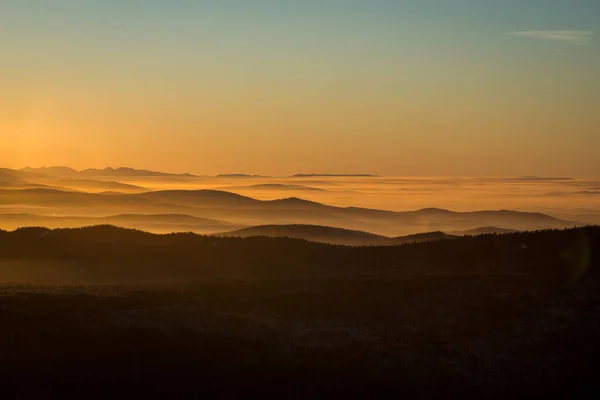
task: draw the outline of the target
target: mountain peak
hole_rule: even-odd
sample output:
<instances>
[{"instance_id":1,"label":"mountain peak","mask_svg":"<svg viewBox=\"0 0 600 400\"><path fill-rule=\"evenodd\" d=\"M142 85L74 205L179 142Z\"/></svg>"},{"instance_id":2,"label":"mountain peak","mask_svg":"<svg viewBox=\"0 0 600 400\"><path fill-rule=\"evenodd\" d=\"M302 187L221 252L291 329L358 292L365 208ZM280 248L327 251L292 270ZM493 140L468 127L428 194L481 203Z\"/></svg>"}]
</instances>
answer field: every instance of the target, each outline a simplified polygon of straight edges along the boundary
<instances>
[{"instance_id":1,"label":"mountain peak","mask_svg":"<svg viewBox=\"0 0 600 400\"><path fill-rule=\"evenodd\" d=\"M450 210L438 208L431 207L429 208L425 208L414 211L418 213L437 214L454 214L455 212Z\"/></svg>"},{"instance_id":2,"label":"mountain peak","mask_svg":"<svg viewBox=\"0 0 600 400\"><path fill-rule=\"evenodd\" d=\"M297 205L315 205L322 206L323 204L316 202L296 197L287 197L289 198L285 198L273 200L270 202L276 204Z\"/></svg>"}]
</instances>

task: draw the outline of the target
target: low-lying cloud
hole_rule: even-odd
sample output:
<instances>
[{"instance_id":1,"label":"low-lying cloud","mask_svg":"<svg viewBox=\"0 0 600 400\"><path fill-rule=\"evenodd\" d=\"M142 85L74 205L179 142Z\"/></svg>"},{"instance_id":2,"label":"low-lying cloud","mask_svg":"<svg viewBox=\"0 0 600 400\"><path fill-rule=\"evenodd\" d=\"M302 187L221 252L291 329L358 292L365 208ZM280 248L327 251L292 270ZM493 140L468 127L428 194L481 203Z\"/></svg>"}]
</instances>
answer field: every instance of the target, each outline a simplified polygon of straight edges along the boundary
<instances>
[{"instance_id":1,"label":"low-lying cloud","mask_svg":"<svg viewBox=\"0 0 600 400\"><path fill-rule=\"evenodd\" d=\"M593 31L577 30L532 30L528 31L515 31L507 33L511 35L537 39L557 41L583 46L591 45L594 33Z\"/></svg>"}]
</instances>

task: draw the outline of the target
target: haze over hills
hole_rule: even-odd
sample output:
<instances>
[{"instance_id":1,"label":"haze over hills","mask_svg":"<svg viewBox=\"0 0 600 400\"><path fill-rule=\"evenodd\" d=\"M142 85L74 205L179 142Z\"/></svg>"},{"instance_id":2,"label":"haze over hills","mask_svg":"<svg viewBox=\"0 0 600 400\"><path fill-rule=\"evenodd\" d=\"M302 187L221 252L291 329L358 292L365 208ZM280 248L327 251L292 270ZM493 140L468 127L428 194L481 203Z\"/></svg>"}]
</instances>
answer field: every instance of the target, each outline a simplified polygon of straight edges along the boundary
<instances>
[{"instance_id":1,"label":"haze over hills","mask_svg":"<svg viewBox=\"0 0 600 400\"><path fill-rule=\"evenodd\" d=\"M127 214L95 217L83 216L61 216L26 214L0 214L0 227L7 230L12 230L24 227L40 226L53 229L58 228L79 228L97 225L113 225L119 227L135 229L156 233L191 232L202 234L210 234L222 231L226 229L237 229L243 226L207 218L201 218L183 214Z\"/></svg>"},{"instance_id":2,"label":"haze over hills","mask_svg":"<svg viewBox=\"0 0 600 400\"><path fill-rule=\"evenodd\" d=\"M352 230L332 227L311 225L262 225L218 234L218 236L229 237L256 237L260 236L273 237L284 237L300 239L331 244L348 245L383 245L388 238L384 236L361 231Z\"/></svg>"},{"instance_id":3,"label":"haze over hills","mask_svg":"<svg viewBox=\"0 0 600 400\"><path fill-rule=\"evenodd\" d=\"M27 172L39 173L57 177L176 177L193 178L197 176L188 173L178 174L169 173L146 170L141 170L125 167L120 167L116 168L108 167L104 169L86 169L81 171L66 167L60 166L55 166L53 167L30 168L28 167L21 170Z\"/></svg>"},{"instance_id":4,"label":"haze over hills","mask_svg":"<svg viewBox=\"0 0 600 400\"><path fill-rule=\"evenodd\" d=\"M64 166L52 166L50 167L36 167L38 168L28 167L23 168L19 171L43 174L56 177L177 177L196 178L200 176L188 173L169 173L149 170L137 169L126 167L107 167L103 169L89 168L90 169L78 170ZM290 176L294 178L329 177L378 177L378 175L370 174L309 174L301 173ZM270 178L270 176L253 174L239 173L229 173L225 174L219 174L214 177L218 178Z\"/></svg>"},{"instance_id":5,"label":"haze over hills","mask_svg":"<svg viewBox=\"0 0 600 400\"><path fill-rule=\"evenodd\" d=\"M467 231L484 227L500 227L507 230L525 230L569 227L599 221L594 212L572 212L566 208L550 209L552 213L491 208L485 208L481 211L463 211L452 211L442 207L411 208L403 205L406 200L421 198L431 192L434 199L449 188L457 193L467 194L469 190L483 190L491 184L511 191L506 198L512 201L523 189L530 192L531 200L525 200L522 204L530 204L553 187L576 192L589 192L598 187L598 180L549 180L553 178L518 180L471 179L388 178L374 177L356 180L349 176L330 174L300 174L295 177L277 178L243 174L225 174L218 177L200 177L189 174L176 174L128 168L89 169L80 171L66 167L49 167L18 170L0 169L0 213L92 217L125 214L167 215L178 214L227 222L236 227L271 225L316 225L368 232L392 238L418 233L439 231L448 233L471 234ZM404 211L389 211L383 207L365 207L353 205L388 196L391 200L385 202ZM592 211L598 195L578 196ZM411 190L404 193L397 190L410 185ZM557 195L553 199L567 200L565 196ZM324 178L319 180L310 178L318 175ZM254 180L248 185L248 176ZM428 204L427 199L417 203ZM346 199L360 199L350 202Z\"/></svg>"},{"instance_id":6,"label":"haze over hills","mask_svg":"<svg viewBox=\"0 0 600 400\"><path fill-rule=\"evenodd\" d=\"M325 189L307 186L301 185L290 184L270 183L263 183L265 184L260 184L244 186L232 186L221 188L221 190L247 190L258 189L274 191L326 191Z\"/></svg>"},{"instance_id":7,"label":"haze over hills","mask_svg":"<svg viewBox=\"0 0 600 400\"><path fill-rule=\"evenodd\" d=\"M525 181L569 181L573 180L573 178L567 177L549 177L529 176L522 176L524 177L515 178L516 180Z\"/></svg>"},{"instance_id":8,"label":"haze over hills","mask_svg":"<svg viewBox=\"0 0 600 400\"><path fill-rule=\"evenodd\" d=\"M232 173L230 174L219 174L215 176L218 178L268 178L268 176L259 175L255 175L240 173Z\"/></svg>"},{"instance_id":9,"label":"haze over hills","mask_svg":"<svg viewBox=\"0 0 600 400\"><path fill-rule=\"evenodd\" d=\"M36 189L41 189L45 188L66 191L90 191L94 192L111 191L117 191L129 193L139 193L148 190L140 186L113 181L107 181L98 179L86 178L88 179L77 178L79 172L66 167L53 167L49 168L41 168L37 169L27 168L22 170L0 169L0 187L7 188Z\"/></svg>"},{"instance_id":10,"label":"haze over hills","mask_svg":"<svg viewBox=\"0 0 600 400\"><path fill-rule=\"evenodd\" d=\"M33 173L37 173L57 177L73 177L79 175L80 171L74 169L69 167L61 166L53 166L51 167L42 167L36 168L26 167L21 169L21 171Z\"/></svg>"},{"instance_id":11,"label":"haze over hills","mask_svg":"<svg viewBox=\"0 0 600 400\"><path fill-rule=\"evenodd\" d=\"M29 183L27 184L39 183L39 180L44 180L48 178L47 176L42 174L33 172L16 170L4 168L0 168L0 181L9 184L20 184Z\"/></svg>"},{"instance_id":12,"label":"haze over hills","mask_svg":"<svg viewBox=\"0 0 600 400\"><path fill-rule=\"evenodd\" d=\"M113 225L119 227L135 229L156 233L190 232L229 237L253 237L257 236L276 237L286 237L331 244L355 246L387 246L435 240L450 239L465 235L476 235L486 233L507 233L516 231L497 228L484 227L467 231L449 234L442 232L433 232L413 234L399 237L389 237L368 232L326 226L297 224L291 225L265 225L246 227L215 219L201 218L183 214L129 214L95 217L69 216L56 216L29 214L0 214L0 228L7 230L13 230L22 227L42 226L48 228L78 228L97 225ZM224 232L224 229L236 229Z\"/></svg>"},{"instance_id":13,"label":"haze over hills","mask_svg":"<svg viewBox=\"0 0 600 400\"><path fill-rule=\"evenodd\" d=\"M0 0L0 399L12 399L311 399L480 399L549 398L600 399L600 0Z\"/></svg>"},{"instance_id":14,"label":"haze over hills","mask_svg":"<svg viewBox=\"0 0 600 400\"><path fill-rule=\"evenodd\" d=\"M43 189L26 190L0 190L0 206L8 207L20 213L29 213L27 207L49 208L54 214L58 208L62 215L101 216L119 214L185 214L197 217L221 220L240 226L273 224L282 225L291 224L322 225L370 232L387 236L400 236L415 233L435 231L448 232L478 228L484 226L498 226L517 230L573 227L573 222L561 220L542 213L521 212L505 210L491 211L460 212L438 209L428 209L400 212L352 207L337 207L298 198L289 198L273 200L260 200L224 191L208 190L170 190L128 194L95 194ZM22 206L23 210L16 210L15 206Z\"/></svg>"},{"instance_id":15,"label":"haze over hills","mask_svg":"<svg viewBox=\"0 0 600 400\"><path fill-rule=\"evenodd\" d=\"M367 232L325 226L309 225L262 225L218 234L218 236L229 237L273 237L302 239L310 241L337 245L356 246L390 246L413 243L457 238L458 236L450 235L443 232L430 232L414 234L400 237L388 237Z\"/></svg>"},{"instance_id":16,"label":"haze over hills","mask_svg":"<svg viewBox=\"0 0 600 400\"><path fill-rule=\"evenodd\" d=\"M0 182L1 182L5 184L21 184L24 182L22 178L16 173L12 170L1 168L0 171Z\"/></svg>"},{"instance_id":17,"label":"haze over hills","mask_svg":"<svg viewBox=\"0 0 600 400\"><path fill-rule=\"evenodd\" d=\"M113 191L127 193L138 193L148 191L146 188L136 185L112 181L108 181L92 179L59 179L56 184L69 188L92 192L98 192Z\"/></svg>"}]
</instances>

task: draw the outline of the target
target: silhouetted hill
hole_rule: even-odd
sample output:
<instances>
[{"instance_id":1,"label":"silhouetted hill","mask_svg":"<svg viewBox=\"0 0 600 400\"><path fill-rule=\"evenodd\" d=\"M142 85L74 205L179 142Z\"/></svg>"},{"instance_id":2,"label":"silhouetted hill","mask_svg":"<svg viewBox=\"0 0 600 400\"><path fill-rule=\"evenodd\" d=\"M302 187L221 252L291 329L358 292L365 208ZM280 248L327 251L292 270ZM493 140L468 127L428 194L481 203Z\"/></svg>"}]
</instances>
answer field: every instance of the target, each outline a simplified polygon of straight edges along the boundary
<instances>
[{"instance_id":1,"label":"silhouetted hill","mask_svg":"<svg viewBox=\"0 0 600 400\"><path fill-rule=\"evenodd\" d=\"M45 174L50 176L59 177L141 177L197 177L194 175L185 173L183 174L176 174L145 170L140 170L131 168L123 167L116 168L108 167L104 169L87 169L79 171L71 168L60 166L55 166L53 167L31 168L25 168L21 171L24 171Z\"/></svg>"},{"instance_id":2,"label":"silhouetted hill","mask_svg":"<svg viewBox=\"0 0 600 400\"><path fill-rule=\"evenodd\" d=\"M359 247L335 246L298 239L285 238L251 237L244 238L205 236L188 233L157 235L140 231L105 225L78 229L21 228L13 232L0 231L0 259L65 260L100 263L91 272L97 273L100 265L116 277L127 276L142 280L146 277L155 276L188 278L206 276L268 276L292 276L296 274L317 274L325 276L339 272L346 273L388 271L392 269L400 274L410 272L425 275L432 271L466 274L470 271L492 271L505 274L535 272L540 279L544 276L562 284L581 275L599 262L600 227L593 227L533 232L522 232L500 235L465 236L450 240L433 240L399 246L375 246ZM348 235L362 235L350 231ZM306 227L312 233L316 228ZM321 232L322 228L317 226L316 231Z\"/></svg>"},{"instance_id":3,"label":"silhouetted hill","mask_svg":"<svg viewBox=\"0 0 600 400\"><path fill-rule=\"evenodd\" d=\"M1 168L0 171L0 182L2 182L6 184L20 184L24 183L23 179L19 176L19 174L12 170Z\"/></svg>"},{"instance_id":4,"label":"silhouetted hill","mask_svg":"<svg viewBox=\"0 0 600 400\"><path fill-rule=\"evenodd\" d=\"M422 233L392 238L367 232L326 226L308 225L262 225L219 234L218 236L233 237L254 237L259 236L302 239L310 241L331 244L351 246L391 246L412 243L459 238L457 236L447 234L443 232L432 232Z\"/></svg>"},{"instance_id":5,"label":"silhouetted hill","mask_svg":"<svg viewBox=\"0 0 600 400\"><path fill-rule=\"evenodd\" d=\"M33 173L39 173L55 177L73 177L78 175L79 171L68 167L62 166L54 166L50 167L46 167L34 168L27 167L20 170Z\"/></svg>"},{"instance_id":6,"label":"silhouetted hill","mask_svg":"<svg viewBox=\"0 0 600 400\"><path fill-rule=\"evenodd\" d=\"M45 181L48 177L42 174L24 171L8 169L6 168L0 168L0 182L4 182L6 184L24 184L28 183L30 184L37 183L40 181Z\"/></svg>"},{"instance_id":7,"label":"silhouetted hill","mask_svg":"<svg viewBox=\"0 0 600 400\"><path fill-rule=\"evenodd\" d=\"M337 208L313 201L303 199L296 197L290 197L288 198L279 199L266 201L263 202L271 206L282 207L301 208L324 209L333 208Z\"/></svg>"},{"instance_id":8,"label":"silhouetted hill","mask_svg":"<svg viewBox=\"0 0 600 400\"><path fill-rule=\"evenodd\" d=\"M127 193L137 193L149 190L140 186L118 182L112 181L107 181L91 179L62 179L57 182L66 187L88 190L113 191L119 191Z\"/></svg>"},{"instance_id":9,"label":"silhouetted hill","mask_svg":"<svg viewBox=\"0 0 600 400\"><path fill-rule=\"evenodd\" d=\"M241 186L233 186L222 188L225 190L259 189L262 190L285 191L325 191L325 189L318 188L300 185L286 184L255 184L257 185Z\"/></svg>"},{"instance_id":10,"label":"silhouetted hill","mask_svg":"<svg viewBox=\"0 0 600 400\"><path fill-rule=\"evenodd\" d=\"M232 237L253 237L257 236L276 237L284 237L302 239L317 242L342 245L376 245L383 244L388 239L387 237L366 232L332 227L311 225L262 225L219 234L219 236Z\"/></svg>"},{"instance_id":11,"label":"silhouetted hill","mask_svg":"<svg viewBox=\"0 0 600 400\"><path fill-rule=\"evenodd\" d=\"M399 236L419 232L442 231L447 232L472 229L483 226L499 226L515 230L561 228L575 226L573 222L565 221L540 213L531 213L503 210L494 211L458 212L436 209L429 209L405 212L398 212L352 207L336 207L294 197L285 199L263 201L228 192L212 190L169 190L136 194L110 195L78 193L41 189L0 191L0 206L20 205L24 207L46 207L61 209L61 214L71 215L85 213L84 215L131 214L188 214L193 216L223 220L239 225L301 224L334 226L347 229L367 231L388 236Z\"/></svg>"},{"instance_id":12,"label":"silhouetted hill","mask_svg":"<svg viewBox=\"0 0 600 400\"><path fill-rule=\"evenodd\" d=\"M253 175L240 173L234 173L232 174L220 174L215 176L218 178L268 178L268 176L257 175Z\"/></svg>"},{"instance_id":13,"label":"silhouetted hill","mask_svg":"<svg viewBox=\"0 0 600 400\"><path fill-rule=\"evenodd\" d=\"M386 245L395 245L415 243L433 241L440 240L455 239L459 236L451 235L443 232L437 231L439 232L428 232L415 234L399 237L391 238L386 241Z\"/></svg>"},{"instance_id":14,"label":"silhouetted hill","mask_svg":"<svg viewBox=\"0 0 600 400\"><path fill-rule=\"evenodd\" d=\"M472 214L484 216L496 216L507 219L516 219L525 217L535 219L542 221L557 221L558 219L546 214L541 213L537 212L527 212L508 210L486 210L482 211L478 211L462 214Z\"/></svg>"},{"instance_id":15,"label":"silhouetted hill","mask_svg":"<svg viewBox=\"0 0 600 400\"><path fill-rule=\"evenodd\" d=\"M146 170L139 170L131 168L124 167L114 168L109 167L104 169L87 169L80 172L80 176L100 177L104 176L127 177L196 177L194 175L186 173L182 174L178 174L168 173Z\"/></svg>"},{"instance_id":16,"label":"silhouetted hill","mask_svg":"<svg viewBox=\"0 0 600 400\"><path fill-rule=\"evenodd\" d=\"M255 205L261 203L259 200L229 192L216 190L169 190L165 191L148 192L134 197L150 200L199 207L239 207Z\"/></svg>"},{"instance_id":17,"label":"silhouetted hill","mask_svg":"<svg viewBox=\"0 0 600 400\"><path fill-rule=\"evenodd\" d=\"M70 216L49 216L30 214L0 214L0 226L7 230L30 226L43 226L51 228L78 228L87 226L108 224L126 228L138 229L158 233L184 232L209 233L221 232L225 229L234 229L242 226L218 220L181 214L154 214L150 215L138 214L126 214L110 216L92 217Z\"/></svg>"},{"instance_id":18,"label":"silhouetted hill","mask_svg":"<svg viewBox=\"0 0 600 400\"><path fill-rule=\"evenodd\" d=\"M456 214L456 212L445 209L435 208L423 208L425 209L421 209L413 211L412 213L422 215L447 215Z\"/></svg>"},{"instance_id":19,"label":"silhouetted hill","mask_svg":"<svg viewBox=\"0 0 600 400\"><path fill-rule=\"evenodd\" d=\"M35 189L48 189L64 191L73 191L75 190L64 187L61 187L42 184L23 182L24 183L19 183L0 181L0 189L24 190Z\"/></svg>"},{"instance_id":20,"label":"silhouetted hill","mask_svg":"<svg viewBox=\"0 0 600 400\"><path fill-rule=\"evenodd\" d=\"M525 181L568 181L573 180L573 178L567 177L548 177L528 176L522 176L524 177L515 178L516 180Z\"/></svg>"},{"instance_id":21,"label":"silhouetted hill","mask_svg":"<svg viewBox=\"0 0 600 400\"><path fill-rule=\"evenodd\" d=\"M595 190L580 191L573 193L576 195L600 195L600 190L598 189L593 189Z\"/></svg>"},{"instance_id":22,"label":"silhouetted hill","mask_svg":"<svg viewBox=\"0 0 600 400\"><path fill-rule=\"evenodd\" d=\"M463 231L458 231L452 232L452 234L459 235L469 235L492 234L496 234L513 233L518 231L514 230L489 226L491 227L481 227Z\"/></svg>"},{"instance_id":23,"label":"silhouetted hill","mask_svg":"<svg viewBox=\"0 0 600 400\"><path fill-rule=\"evenodd\" d=\"M8 186L25 189L44 188L68 191L92 190L107 191L121 191L131 193L138 193L147 189L134 185L111 181L105 181L94 179L80 179L81 173L73 169L65 167L45 167L43 168L25 168L19 171L15 170L0 169L0 184L5 183L1 186L9 187Z\"/></svg>"},{"instance_id":24,"label":"silhouetted hill","mask_svg":"<svg viewBox=\"0 0 600 400\"><path fill-rule=\"evenodd\" d=\"M469 180L476 181L504 182L521 182L523 183L530 182L534 183L539 182L549 182L556 181L554 182L568 181L572 181L576 179L569 177L552 177L530 176L522 176L520 177L488 177L472 178Z\"/></svg>"},{"instance_id":25,"label":"silhouetted hill","mask_svg":"<svg viewBox=\"0 0 600 400\"><path fill-rule=\"evenodd\" d=\"M366 174L296 174L291 177L301 178L322 177L378 177L378 175Z\"/></svg>"},{"instance_id":26,"label":"silhouetted hill","mask_svg":"<svg viewBox=\"0 0 600 400\"><path fill-rule=\"evenodd\" d=\"M84 392L86 398L126 397L137 398L227 398L254 395L261 398L370 398L375 397L450 398L596 398L599 339L600 227L464 237L397 246L349 247L278 238L228 238L181 234L157 235L105 226L80 229L55 230L28 228L10 232L0 231L0 348L0 384L4 398L65 398Z\"/></svg>"}]
</instances>

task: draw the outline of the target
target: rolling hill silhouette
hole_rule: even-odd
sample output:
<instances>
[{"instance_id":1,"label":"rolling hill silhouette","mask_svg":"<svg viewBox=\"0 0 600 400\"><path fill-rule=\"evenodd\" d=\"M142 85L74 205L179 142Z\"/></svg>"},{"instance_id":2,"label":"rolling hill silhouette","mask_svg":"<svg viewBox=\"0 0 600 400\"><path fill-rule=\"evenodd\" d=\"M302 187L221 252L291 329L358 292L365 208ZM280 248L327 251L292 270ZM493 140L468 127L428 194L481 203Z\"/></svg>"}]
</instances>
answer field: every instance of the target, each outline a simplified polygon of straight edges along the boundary
<instances>
[{"instance_id":1,"label":"rolling hill silhouette","mask_svg":"<svg viewBox=\"0 0 600 400\"><path fill-rule=\"evenodd\" d=\"M225 229L236 229L244 226L213 219L196 217L183 214L127 214L93 217L69 216L53 216L30 214L0 214L0 226L6 229L17 229L21 227L42 226L50 228L77 228L96 225L112 225L120 227L142 230L157 233L190 232L209 234L221 232Z\"/></svg>"},{"instance_id":2,"label":"rolling hill silhouette","mask_svg":"<svg viewBox=\"0 0 600 400\"><path fill-rule=\"evenodd\" d=\"M337 246L290 238L201 236L191 233L177 233L161 235L106 225L77 229L23 228L10 232L0 230L0 260L38 260L38 264L43 261L48 269L71 269L70 273L103 274L103 278L120 279L125 277L139 281L152 277L187 279L191 278L224 276L283 277L314 275L327 276L337 273L346 274L395 270L399 274L412 273L427 277L431 270L455 274L459 271L463 278L469 273L490 272L527 276L526 271L554 280L556 284L563 285L574 275L587 271L575 269L581 262L598 264L598 258L595 252L600 244L600 228L596 227L511 233L499 235L464 236L448 240L427 240L401 246ZM50 263L54 260L68 260L70 264Z\"/></svg>"},{"instance_id":3,"label":"rolling hill silhouette","mask_svg":"<svg viewBox=\"0 0 600 400\"><path fill-rule=\"evenodd\" d=\"M7 184L28 184L38 183L41 181L46 181L48 177L42 174L31 172L15 170L4 168L0 168L0 182L3 182Z\"/></svg>"},{"instance_id":4,"label":"rolling hill silhouette","mask_svg":"<svg viewBox=\"0 0 600 400\"><path fill-rule=\"evenodd\" d=\"M307 174L299 173L301 174L296 174L291 177L298 178L303 178L322 177L378 177L378 175L368 174Z\"/></svg>"},{"instance_id":5,"label":"rolling hill silhouette","mask_svg":"<svg viewBox=\"0 0 600 400\"><path fill-rule=\"evenodd\" d=\"M163 202L203 208L208 207L220 207L224 208L235 207L247 207L254 206L261 203L261 201L248 197L229 192L216 190L165 190L145 193L133 196L131 198L137 198L159 202Z\"/></svg>"},{"instance_id":6,"label":"rolling hill silhouette","mask_svg":"<svg viewBox=\"0 0 600 400\"><path fill-rule=\"evenodd\" d=\"M27 167L20 170L23 171L33 173L37 173L50 176L57 177L75 177L81 173L77 170L71 168L63 166L53 166L51 167L45 167L35 168Z\"/></svg>"},{"instance_id":7,"label":"rolling hill silhouette","mask_svg":"<svg viewBox=\"0 0 600 400\"><path fill-rule=\"evenodd\" d=\"M399 237L391 238L385 241L385 245L396 245L417 243L441 240L454 239L459 237L454 235L449 234L439 231L435 232L427 232L408 235Z\"/></svg>"},{"instance_id":8,"label":"rolling hill silhouette","mask_svg":"<svg viewBox=\"0 0 600 400\"><path fill-rule=\"evenodd\" d=\"M147 189L136 185L90 178L82 178L80 172L67 167L47 167L43 168L25 168L21 170L0 169L0 186L9 187L20 187L24 189L41 188L46 188L67 191L84 191L88 190L97 191L118 191L128 193L136 193L147 191Z\"/></svg>"},{"instance_id":9,"label":"rolling hill silhouette","mask_svg":"<svg viewBox=\"0 0 600 400\"><path fill-rule=\"evenodd\" d=\"M404 212L399 212L353 207L337 207L293 197L285 199L263 201L229 192L212 190L173 190L128 194L98 194L71 192L46 189L0 190L0 205L15 205L60 208L63 215L88 215L96 216L115 214L186 214L198 217L222 220L238 225L287 225L292 224L323 225L371 232L387 236L401 236L413 233L439 231L447 232L472 229L484 226L498 226L517 230L573 227L575 223L558 219L545 214L504 210L492 211L459 212L437 209L427 209Z\"/></svg>"},{"instance_id":10,"label":"rolling hill silhouette","mask_svg":"<svg viewBox=\"0 0 600 400\"><path fill-rule=\"evenodd\" d=\"M84 190L113 191L127 193L137 193L147 191L149 190L145 188L137 185L128 184L114 181L109 181L90 179L61 179L57 181L59 185L66 187Z\"/></svg>"},{"instance_id":11,"label":"rolling hill silhouette","mask_svg":"<svg viewBox=\"0 0 600 400\"><path fill-rule=\"evenodd\" d=\"M90 397L174 397L230 398L232 394L255 394L267 398L320 398L315 392L342 398L371 397L382 388L407 397L434 398L440 393L458 397L513 398L516 391L525 397L549 397L564 392L566 398L593 398L597 389L598 307L600 227L474 236L397 246L345 247L286 238L233 238L180 234L156 235L107 225L78 229L25 228L10 232L0 230L0 277L3 283L0 299L0 354L0 377L4 398L26 398L84 392ZM307 381L311 392L303 391Z\"/></svg>"},{"instance_id":12,"label":"rolling hill silhouette","mask_svg":"<svg viewBox=\"0 0 600 400\"><path fill-rule=\"evenodd\" d=\"M365 232L325 226L309 225L262 225L218 234L218 236L229 237L259 237L259 236L303 239L310 241L332 244L347 245L380 245L385 243L389 238L383 236Z\"/></svg>"},{"instance_id":13,"label":"rolling hill silhouette","mask_svg":"<svg viewBox=\"0 0 600 400\"><path fill-rule=\"evenodd\" d=\"M452 234L459 235L470 235L491 234L498 234L513 233L518 231L513 229L508 229L490 226L482 227L463 231L458 231L452 232Z\"/></svg>"},{"instance_id":14,"label":"rolling hill silhouette","mask_svg":"<svg viewBox=\"0 0 600 400\"><path fill-rule=\"evenodd\" d=\"M71 168L60 166L56 166L52 167L32 168L25 168L21 171L45 174L50 176L59 177L177 177L192 178L197 176L187 173L181 174L177 174L145 170L141 170L125 167L120 167L116 168L108 167L104 169L87 169L79 171Z\"/></svg>"},{"instance_id":15,"label":"rolling hill silhouette","mask_svg":"<svg viewBox=\"0 0 600 400\"><path fill-rule=\"evenodd\" d=\"M268 176L259 175L255 175L240 173L232 173L230 174L220 174L215 176L218 178L268 178Z\"/></svg>"},{"instance_id":16,"label":"rolling hill silhouette","mask_svg":"<svg viewBox=\"0 0 600 400\"><path fill-rule=\"evenodd\" d=\"M325 226L309 225L262 225L219 234L216 236L231 237L268 237L291 238L302 239L310 241L337 245L358 246L387 246L456 238L458 237L441 232L428 232L392 238L367 232Z\"/></svg>"},{"instance_id":17,"label":"rolling hill silhouette","mask_svg":"<svg viewBox=\"0 0 600 400\"><path fill-rule=\"evenodd\" d=\"M260 184L245 186L234 186L224 187L223 190L229 190L258 189L278 191L327 191L324 189L307 186L302 185L286 184L274 184Z\"/></svg>"},{"instance_id":18,"label":"rolling hill silhouette","mask_svg":"<svg viewBox=\"0 0 600 400\"><path fill-rule=\"evenodd\" d=\"M0 169L0 182L1 182L8 185L20 184L24 183L24 181L21 176L20 176L13 171L8 169Z\"/></svg>"}]
</instances>

